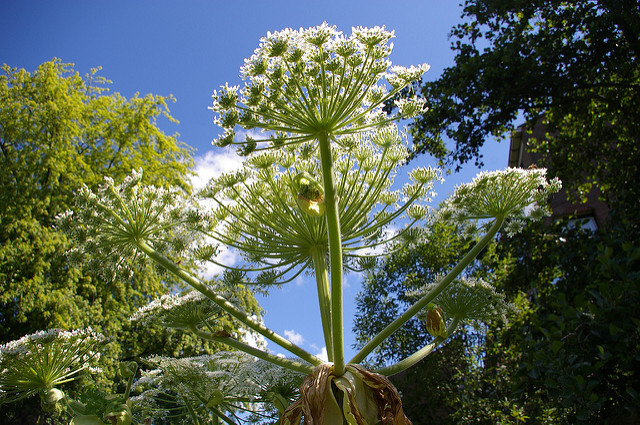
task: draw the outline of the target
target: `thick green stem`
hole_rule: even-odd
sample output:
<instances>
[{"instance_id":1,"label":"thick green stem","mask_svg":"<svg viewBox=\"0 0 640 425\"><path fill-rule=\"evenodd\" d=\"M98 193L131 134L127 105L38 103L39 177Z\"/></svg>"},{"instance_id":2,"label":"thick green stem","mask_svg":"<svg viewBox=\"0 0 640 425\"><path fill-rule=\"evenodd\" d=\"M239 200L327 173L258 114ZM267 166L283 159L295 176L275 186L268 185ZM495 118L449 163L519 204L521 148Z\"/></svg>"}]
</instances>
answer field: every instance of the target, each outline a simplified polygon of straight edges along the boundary
<instances>
[{"instance_id":1,"label":"thick green stem","mask_svg":"<svg viewBox=\"0 0 640 425\"><path fill-rule=\"evenodd\" d=\"M270 354L230 337L216 335L212 333L200 330L195 326L191 326L189 329L196 335L202 338L210 341L219 342L266 361L284 368L300 372L308 375L313 370L313 366L304 364Z\"/></svg>"},{"instance_id":2,"label":"thick green stem","mask_svg":"<svg viewBox=\"0 0 640 425\"><path fill-rule=\"evenodd\" d=\"M377 347L387 338L424 308L452 282L479 254L494 237L504 222L504 218L496 218L489 230L446 276L430 291L400 316L396 319L379 333L368 343L351 359L350 363L360 363Z\"/></svg>"},{"instance_id":3,"label":"thick green stem","mask_svg":"<svg viewBox=\"0 0 640 425\"><path fill-rule=\"evenodd\" d=\"M244 312L233 305L223 297L215 293L211 288L196 277L192 275L163 255L158 252L144 241L138 241L136 245L143 252L174 275L200 292L237 320L256 332L306 361L314 365L319 365L323 363L322 360L292 343L285 338L255 320Z\"/></svg>"},{"instance_id":4,"label":"thick green stem","mask_svg":"<svg viewBox=\"0 0 640 425\"><path fill-rule=\"evenodd\" d=\"M320 311L325 343L329 361L333 362L333 343L331 321L331 297L329 283L329 278L326 261L326 248L317 247L312 250L312 256L314 267Z\"/></svg>"},{"instance_id":5,"label":"thick green stem","mask_svg":"<svg viewBox=\"0 0 640 425\"><path fill-rule=\"evenodd\" d=\"M432 342L408 357L390 366L378 369L374 372L387 376L393 375L401 372L413 366L428 355L439 345L447 339L444 337L436 337ZM453 333L457 327L460 321L458 318L454 318L447 328L447 337Z\"/></svg>"},{"instance_id":6,"label":"thick green stem","mask_svg":"<svg viewBox=\"0 0 640 425\"><path fill-rule=\"evenodd\" d=\"M339 214L338 199L335 181L329 135L321 132L318 136L320 159L322 171L323 184L325 192L326 220L329 244L330 264L331 300L331 321L333 344L333 354L334 372L336 376L341 376L345 373L344 352L343 319L343 295L342 291L343 277L343 265L341 231Z\"/></svg>"}]
</instances>

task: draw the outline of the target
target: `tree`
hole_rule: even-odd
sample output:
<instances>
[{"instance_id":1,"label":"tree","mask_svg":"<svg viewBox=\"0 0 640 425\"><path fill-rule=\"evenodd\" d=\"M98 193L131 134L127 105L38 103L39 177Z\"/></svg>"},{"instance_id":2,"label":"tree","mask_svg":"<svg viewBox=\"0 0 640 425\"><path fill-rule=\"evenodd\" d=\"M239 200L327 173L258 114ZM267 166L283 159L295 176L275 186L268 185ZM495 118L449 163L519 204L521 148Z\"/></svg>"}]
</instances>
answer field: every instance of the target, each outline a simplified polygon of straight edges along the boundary
<instances>
[{"instance_id":1,"label":"tree","mask_svg":"<svg viewBox=\"0 0 640 425\"><path fill-rule=\"evenodd\" d=\"M412 127L415 154L430 153L451 165L463 163L475 158L476 164L483 164L478 150L490 136L503 137L523 111L529 130L540 119L548 129L547 140L539 140L534 147L543 154L543 165L579 195L596 185L609 202L631 202L635 207L639 198L635 181L639 159L640 68L638 64L640 53L640 8L634 0L565 1L553 0L520 1L468 0L464 3L463 22L452 29L452 49L456 52L455 65L446 69L437 81L423 83L420 88L427 101L428 111L416 120ZM609 164L616 164L616 173L610 171ZM454 147L446 146L449 137Z\"/></svg>"},{"instance_id":2,"label":"tree","mask_svg":"<svg viewBox=\"0 0 640 425\"><path fill-rule=\"evenodd\" d=\"M105 316L114 306L105 304L124 296L139 297L142 293L125 294L124 287L108 289L115 296L101 299L106 293L78 270L69 268L64 256L69 242L53 226L55 217L72 206L74 193L84 185L95 188L107 173L118 180L135 168L144 167L150 181L161 185L174 184L189 190L187 175L191 161L188 149L173 136L164 135L155 124L156 117L166 111L167 98L149 95L126 100L118 94L105 95L107 80L96 75L96 69L84 80L70 66L55 60L43 64L33 73L4 66L0 82L0 144L2 155L0 203L2 207L0 269L3 282L0 319L0 340L10 340L30 331L52 327L86 326ZM156 281L155 286L144 289L154 292L165 289Z\"/></svg>"},{"instance_id":3,"label":"tree","mask_svg":"<svg viewBox=\"0 0 640 425\"><path fill-rule=\"evenodd\" d=\"M518 238L507 240L499 248L510 253L515 260L501 285L509 293L528 293L530 308L508 327L496 332L493 340L502 342L488 349L495 365L512 365L510 389L512 397L526 405L529 416L538 419L549 414L554 423L635 423L638 419L640 381L638 376L640 345L638 330L640 319L636 306L639 301L640 251L630 240L637 240L638 228L621 219L614 210L612 224L596 233L567 229L560 225L551 228L533 224Z\"/></svg>"},{"instance_id":4,"label":"tree","mask_svg":"<svg viewBox=\"0 0 640 425\"><path fill-rule=\"evenodd\" d=\"M98 75L95 68L83 79L71 66L56 59L41 65L32 73L3 65L0 77L0 274L0 341L6 342L36 331L51 328L75 329L90 326L115 340L106 347L112 361L157 353L195 355L208 345L198 344L191 337L174 334L159 327L151 327L148 332L132 332L128 319L137 308L171 289L172 280L162 280L152 268L128 280L106 281L85 268L70 266L65 254L74 243L54 226L56 216L72 207L75 193L84 185L95 189L107 174L119 181L133 169L144 168L146 182L164 187L175 186L190 192L189 169L192 164L191 150L174 135L167 135L157 125L158 116L174 122L166 104L172 97L149 95L127 99L116 93L108 94L108 80ZM257 304L248 291L245 295L248 310L257 310ZM114 377L114 363L105 366L108 377Z\"/></svg>"},{"instance_id":5,"label":"tree","mask_svg":"<svg viewBox=\"0 0 640 425\"><path fill-rule=\"evenodd\" d=\"M638 418L640 340L638 332L640 321L636 307L640 296L637 285L640 267L640 250L628 241L638 237L638 227L621 219L595 234L578 229L568 230L564 222L550 226L541 222L531 223L519 234L512 237L502 235L500 243L480 258L481 266L475 271L493 270L493 283L517 308L509 313L506 322L494 322L479 337L464 333L402 375L391 379L404 394L416 394L415 388L439 389L435 391L421 391L412 404L427 423L447 423L518 424L525 420L530 424L619 423L635 423ZM432 229L434 238L410 252L403 252L390 256L366 281L359 300L355 331L363 340L410 298L406 296L425 280L431 279L431 268L441 264L443 257L455 258L457 247L466 239L450 229ZM400 331L392 342L408 350L430 338L422 323L416 321ZM380 363L390 359L403 348L383 346L376 358ZM449 244L437 243L436 235L444 236L448 232Z\"/></svg>"}]
</instances>

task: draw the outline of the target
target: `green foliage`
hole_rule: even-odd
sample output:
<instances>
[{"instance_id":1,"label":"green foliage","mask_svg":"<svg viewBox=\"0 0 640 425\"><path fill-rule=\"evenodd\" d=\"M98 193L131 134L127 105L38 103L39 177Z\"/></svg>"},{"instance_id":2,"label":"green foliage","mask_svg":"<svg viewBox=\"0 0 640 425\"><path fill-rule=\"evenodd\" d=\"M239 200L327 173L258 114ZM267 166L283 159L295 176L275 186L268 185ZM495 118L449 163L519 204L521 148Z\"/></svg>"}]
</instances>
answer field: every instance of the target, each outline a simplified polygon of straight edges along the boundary
<instances>
[{"instance_id":1,"label":"green foliage","mask_svg":"<svg viewBox=\"0 0 640 425\"><path fill-rule=\"evenodd\" d=\"M461 163L474 159L480 165L479 149L490 136L501 137L510 129L519 112L523 111L530 127L541 117L551 137L537 144L539 152L554 154L545 158L552 175L560 178L566 186L583 192L595 184L610 199L639 199L634 177L639 158L638 139L640 120L640 77L638 62L640 51L640 9L636 1L566 1L546 0L524 1L467 0L464 4L463 21L452 29L452 49L456 52L455 65L445 70L440 78L420 86L429 108L412 126L416 154L427 152L450 164ZM619 172L609 174L608 165L616 163ZM452 139L453 147L447 146L447 139Z\"/></svg>"},{"instance_id":2,"label":"green foliage","mask_svg":"<svg viewBox=\"0 0 640 425\"><path fill-rule=\"evenodd\" d=\"M68 268L64 254L70 245L65 237L52 226L57 215L71 207L74 193L84 184L94 188L107 172L118 179L129 173L132 168L144 166L149 170L149 181L162 185L175 184L188 190L187 171L191 163L189 152L174 136L167 136L158 129L155 122L156 116L166 112L166 98L149 95L128 100L117 94L105 95L107 81L96 75L96 69L83 80L70 66L55 60L42 65L33 73L4 66L0 81L0 145L2 152L0 207L2 218L0 225L0 278L4 282L0 303L0 341L12 340L32 331L53 327L72 328L101 322L114 323L110 316L118 317L118 301L140 299L147 290L154 294L165 289L159 282L136 281L126 287L122 284L100 285L77 269Z\"/></svg>"},{"instance_id":3,"label":"green foliage","mask_svg":"<svg viewBox=\"0 0 640 425\"><path fill-rule=\"evenodd\" d=\"M517 237L503 237L494 257L483 256L484 267L497 270L495 282L517 308L508 315L508 322L494 322L481 334L464 334L456 338L404 374L394 378L394 382L405 397L420 388L430 388L415 399L416 410L440 423L520 424L633 423L638 420L640 353L640 319L638 313L640 270L640 250L628 240L638 237L638 227L631 222L622 220L594 234L577 230L567 230L563 222L550 227L540 223L529 224ZM382 280L386 291L383 300L396 296L398 300L421 275L388 274L395 279ZM427 341L423 323L415 322L413 328L401 329L396 341L399 347L415 347ZM375 325L393 309L380 301L374 307L361 305L361 311L376 313L367 317L361 313L356 324L357 332L367 334L367 319ZM421 259L411 252L391 257L377 275L393 270L418 269ZM378 361L385 361L390 349L377 356ZM415 411L408 407L407 415L417 418ZM365 294L369 293L371 282L366 283ZM429 260L437 264L438 257Z\"/></svg>"},{"instance_id":4,"label":"green foliage","mask_svg":"<svg viewBox=\"0 0 640 425\"><path fill-rule=\"evenodd\" d=\"M637 418L638 412L640 381L637 371L640 366L640 317L637 310L640 294L638 288L640 277L640 250L628 240L638 236L637 227L625 223L612 225L600 233L566 232L559 236L537 227L529 230L527 236L511 241L507 247L519 261L514 263L514 268L504 284L512 290L517 289L530 295L531 308L522 321L513 324L511 330L498 332L497 336L514 356L506 362L516 362L517 367L512 376L511 390L521 401L538 399L536 403L529 402L526 408L530 417L539 417L545 412L555 412L557 423L589 423L626 418Z\"/></svg>"},{"instance_id":5,"label":"green foliage","mask_svg":"<svg viewBox=\"0 0 640 425\"><path fill-rule=\"evenodd\" d=\"M169 114L167 103L173 98L151 95L126 99L117 93L107 94L109 81L97 75L96 69L82 79L70 64L55 60L43 64L33 73L3 65L0 77L0 256L0 342L16 340L25 334L44 329L59 328L72 330L89 326L115 340L106 347L105 359L112 359L104 365L105 373L101 387L114 384L117 360L153 354L198 355L211 344L198 342L193 336L178 334L153 325L141 332L138 324L130 324L127 319L139 307L169 290L172 280L162 281L151 267L126 280L102 281L83 268L70 266L65 254L74 244L54 226L56 216L72 207L75 193L84 185L95 189L107 174L120 181L134 169L145 168L145 182L163 187L174 186L190 192L189 168L192 164L191 151L173 135L166 135L158 126L158 119L175 121ZM249 291L242 293L249 311L257 311L257 305ZM20 416L34 412L16 404L11 406ZM4 406L2 415L10 421L12 413Z\"/></svg>"}]
</instances>

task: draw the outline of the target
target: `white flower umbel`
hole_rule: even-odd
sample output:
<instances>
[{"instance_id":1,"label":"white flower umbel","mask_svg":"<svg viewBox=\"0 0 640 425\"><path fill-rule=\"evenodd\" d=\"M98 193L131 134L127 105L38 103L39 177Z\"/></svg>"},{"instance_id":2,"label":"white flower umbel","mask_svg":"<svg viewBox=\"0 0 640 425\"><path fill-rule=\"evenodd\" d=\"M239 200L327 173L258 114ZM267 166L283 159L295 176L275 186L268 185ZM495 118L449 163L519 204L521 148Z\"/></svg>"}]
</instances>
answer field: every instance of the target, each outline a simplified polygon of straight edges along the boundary
<instances>
[{"instance_id":1,"label":"white flower umbel","mask_svg":"<svg viewBox=\"0 0 640 425\"><path fill-rule=\"evenodd\" d=\"M313 143L302 143L249 155L242 170L213 179L201 195L217 203L217 207L210 214L211 224L206 236L222 245L232 247L245 255L246 263L232 267L217 262L216 257L206 258L207 253L215 254L215 245L199 247L201 258L230 269L224 276L225 281L242 283L249 280L260 285L282 284L293 280L303 271L313 271L315 275L322 321L329 358L333 360L333 339L331 335L331 299L328 267L330 231L325 215L324 196L316 200L322 205L311 214L304 208L309 206L308 193L302 193L299 182L304 181L317 188L313 197L324 195L322 164L318 157L318 149ZM405 237L415 222L424 218L427 210L422 204L428 201L434 181L440 178L439 170L422 168L413 171L402 193L403 202L399 203L400 193L390 191L397 170L407 159L406 141L395 125L387 125L378 130L362 134L357 138L350 136L341 138L331 151L335 165L335 195L340 226L341 244L340 269L358 271L371 264L376 252ZM389 227L405 214L409 220L407 225L395 232L389 232ZM398 250L403 244L394 244Z\"/></svg>"},{"instance_id":2,"label":"white flower umbel","mask_svg":"<svg viewBox=\"0 0 640 425\"><path fill-rule=\"evenodd\" d=\"M312 252L324 333L330 361L334 362L337 375L344 373L344 353L342 293L345 246L342 235L341 199L357 212L353 218L360 218L358 212L365 209L340 196L357 195L357 192L340 193L340 187L349 179L337 180L335 174L338 162L332 146L357 141L364 132L381 128L394 121L422 111L422 101L402 102L402 111L396 116L385 115L381 108L403 89L421 78L428 66L392 68L388 57L393 47L389 42L395 35L383 27L353 28L351 36L346 37L334 27L324 23L318 27L296 30L289 29L267 34L241 71L245 83L242 89L226 85L213 95L213 111L217 114L216 121L225 131L215 143L219 146L240 145L239 154L246 155L257 149L269 149L309 142L308 153L316 158L319 165L316 176L324 190L324 223L326 227L328 262L321 250ZM355 245L371 236L374 241L382 234L375 229L370 235L360 232L370 226L370 216L361 222L352 222L348 228L360 228L355 232L354 251L360 250ZM236 126L264 131L264 139L235 140ZM359 160L361 169L370 172L369 178L375 178L382 169L375 170L376 158L364 158L369 152L362 151ZM366 191L366 202L377 202L376 192ZM389 216L384 212L377 217L383 224ZM298 259L291 263L293 268L305 264ZM272 281L275 275L267 270L266 281ZM416 186L408 197L421 194ZM294 162L298 164L305 158L297 157ZM284 225L282 235L289 229ZM263 140L270 143L258 145ZM350 187L357 188L357 181Z\"/></svg>"},{"instance_id":3,"label":"white flower umbel","mask_svg":"<svg viewBox=\"0 0 640 425\"><path fill-rule=\"evenodd\" d=\"M84 330L68 331L57 329L37 332L0 346L0 404L16 401L36 394L43 390L56 387L76 379L83 370L96 370L96 362L99 357L99 351L105 342L103 337L89 328Z\"/></svg>"},{"instance_id":4,"label":"white flower umbel","mask_svg":"<svg viewBox=\"0 0 640 425\"><path fill-rule=\"evenodd\" d=\"M121 184L116 186L110 178L96 195L86 187L81 192L77 199L78 210L76 214L67 213L60 217L58 225L75 239L75 248L71 255L84 260L108 277L114 277L113 270L124 269L133 271L145 259L151 258L160 269L171 274L194 288L232 317L249 328L312 364L321 364L321 360L291 343L285 338L268 329L258 320L225 298L226 292L218 293L219 288L210 286L181 267L178 260L171 260L191 247L192 242L199 238L206 223L201 213L192 209L193 204L180 193L140 184L143 173L135 171ZM188 328L200 336L213 339L243 350L264 359L269 358L282 365L276 357L227 336L208 332L194 325ZM311 367L295 364L297 370Z\"/></svg>"},{"instance_id":5,"label":"white flower umbel","mask_svg":"<svg viewBox=\"0 0 640 425\"><path fill-rule=\"evenodd\" d=\"M457 187L454 193L446 202L443 212L459 219L479 219L504 218L508 216L513 219L523 218L529 216L535 219L540 218L547 210L547 201L552 194L559 191L561 187L561 183L557 178L550 181L546 180L546 169L532 169L508 168L508 169L490 172L482 172L475 177L472 182Z\"/></svg>"},{"instance_id":6,"label":"white flower umbel","mask_svg":"<svg viewBox=\"0 0 640 425\"><path fill-rule=\"evenodd\" d=\"M507 313L515 307L506 302L504 294L498 293L493 286L481 279L462 277L453 281L448 287L435 298L434 304L441 308L447 317L463 322L477 322L490 323L495 320L504 319ZM436 284L430 284L406 294L413 296L422 296L426 294L436 286Z\"/></svg>"},{"instance_id":7,"label":"white flower umbel","mask_svg":"<svg viewBox=\"0 0 640 425\"><path fill-rule=\"evenodd\" d=\"M167 294L153 301L149 304L139 309L131 318L132 321L140 321L144 324L152 323L171 328L188 329L193 326L201 326L205 323L212 320L225 312L222 309L198 291L192 291L185 295L173 295Z\"/></svg>"},{"instance_id":8,"label":"white flower umbel","mask_svg":"<svg viewBox=\"0 0 640 425\"><path fill-rule=\"evenodd\" d=\"M143 392L133 399L134 404L143 410L169 419L188 416L190 411L211 414L226 423L240 423L238 413L243 411L258 412L270 416L275 412L270 412L265 403L273 404L277 400L286 407L292 402L297 393L296 389L302 381L304 374L288 371L242 353L234 352L222 352L211 355L182 359L163 357L154 357L149 360L156 368L143 373L143 377L133 387ZM167 401L171 401L173 405L171 409L167 409Z\"/></svg>"},{"instance_id":9,"label":"white flower umbel","mask_svg":"<svg viewBox=\"0 0 640 425\"><path fill-rule=\"evenodd\" d=\"M141 241L153 244L155 249L164 254L176 257L186 250L197 236L192 231L197 224L197 217L183 192L142 185L142 171L134 170L121 184L116 185L112 179L106 178L103 184L96 193L84 186L76 197L76 207L73 212L68 212L58 217L58 227L74 240L73 248L68 254L72 261L82 262L107 280L112 280L119 274L129 277L134 271L143 269L142 264L146 257L140 256L136 244Z\"/></svg>"},{"instance_id":10,"label":"white flower umbel","mask_svg":"<svg viewBox=\"0 0 640 425\"><path fill-rule=\"evenodd\" d=\"M348 38L334 27L324 23L317 27L296 30L288 29L268 34L262 39L259 46L240 71L245 82L243 87L226 85L214 93L212 110L217 114L216 121L225 131L214 143L219 146L233 144L242 146L244 155L258 148L258 141L250 139L238 141L234 139L236 126L261 129L267 132L263 140L271 146L317 140L318 134L328 134L333 140L341 135L359 133L397 119L414 116L423 110L423 100L403 101L400 115L392 117L385 116L379 121L370 117L377 117L384 104L412 82L419 81L430 66L424 65L407 68L398 66L392 67L388 58L393 46L389 41L395 35L383 27L365 28L354 28ZM387 90L384 80L389 83L391 89Z\"/></svg>"},{"instance_id":11,"label":"white flower umbel","mask_svg":"<svg viewBox=\"0 0 640 425\"><path fill-rule=\"evenodd\" d=\"M298 177L303 174L315 181L322 181L320 163L313 145L306 143L291 147L256 153L248 156L243 169L212 180L200 195L214 201L218 206L209 214L211 221L208 237L220 244L234 248L245 255L246 264L235 267L216 262L216 245L202 246L197 250L202 260L209 260L231 270L224 278L229 281L246 282L248 272L259 273L251 280L258 284L281 284L294 280L302 271L314 269L314 257L328 255L328 235L326 221L321 213L309 214L299 200L302 195L296 182ZM404 202L399 203L400 193L390 190L398 168L406 161L408 154L403 137L393 124L371 133L357 141L342 139L344 146L334 146L333 154L336 165L337 194L341 228L344 266L356 271L364 248L374 249L388 245L391 240L398 239L417 221L424 218L427 210L422 204L428 201L433 182L440 179L440 171L429 168L415 169L410 175L411 182L404 189ZM385 237L388 227L405 213L410 224L389 238Z\"/></svg>"}]
</instances>

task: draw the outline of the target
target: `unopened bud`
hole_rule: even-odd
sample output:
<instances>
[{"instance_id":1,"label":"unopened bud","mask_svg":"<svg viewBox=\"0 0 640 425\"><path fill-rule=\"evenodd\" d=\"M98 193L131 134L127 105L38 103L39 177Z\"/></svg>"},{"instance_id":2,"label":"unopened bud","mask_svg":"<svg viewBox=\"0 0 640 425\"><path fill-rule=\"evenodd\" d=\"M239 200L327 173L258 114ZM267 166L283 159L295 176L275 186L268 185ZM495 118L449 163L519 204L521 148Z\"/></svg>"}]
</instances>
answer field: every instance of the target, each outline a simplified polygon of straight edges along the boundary
<instances>
[{"instance_id":1,"label":"unopened bud","mask_svg":"<svg viewBox=\"0 0 640 425\"><path fill-rule=\"evenodd\" d=\"M46 388L41 395L41 406L43 410L47 412L52 414L57 415L61 414L65 407L59 402L65 398L65 394L61 390L54 388Z\"/></svg>"},{"instance_id":2,"label":"unopened bud","mask_svg":"<svg viewBox=\"0 0 640 425\"><path fill-rule=\"evenodd\" d=\"M319 217L323 215L325 211L324 194L324 189L321 184L314 179L308 172L300 172L294 179L294 186L298 193L297 202L302 211L314 217Z\"/></svg>"},{"instance_id":3,"label":"unopened bud","mask_svg":"<svg viewBox=\"0 0 640 425\"><path fill-rule=\"evenodd\" d=\"M217 390L214 390L206 405L208 407L214 407L220 404L224 401L224 394L221 390L215 389Z\"/></svg>"},{"instance_id":4,"label":"unopened bud","mask_svg":"<svg viewBox=\"0 0 640 425\"><path fill-rule=\"evenodd\" d=\"M63 399L65 396L64 392L56 388L46 388L43 392L43 403L49 405L54 404Z\"/></svg>"},{"instance_id":5,"label":"unopened bud","mask_svg":"<svg viewBox=\"0 0 640 425\"><path fill-rule=\"evenodd\" d=\"M426 326L427 330L432 336L437 337L446 337L447 335L446 326L442 311L439 307L433 305L427 306L426 322Z\"/></svg>"}]
</instances>

